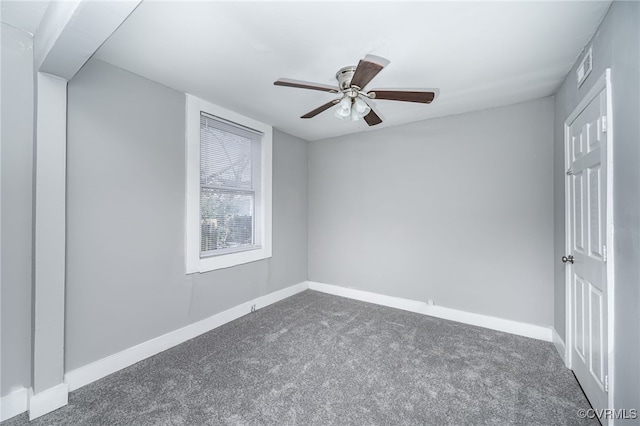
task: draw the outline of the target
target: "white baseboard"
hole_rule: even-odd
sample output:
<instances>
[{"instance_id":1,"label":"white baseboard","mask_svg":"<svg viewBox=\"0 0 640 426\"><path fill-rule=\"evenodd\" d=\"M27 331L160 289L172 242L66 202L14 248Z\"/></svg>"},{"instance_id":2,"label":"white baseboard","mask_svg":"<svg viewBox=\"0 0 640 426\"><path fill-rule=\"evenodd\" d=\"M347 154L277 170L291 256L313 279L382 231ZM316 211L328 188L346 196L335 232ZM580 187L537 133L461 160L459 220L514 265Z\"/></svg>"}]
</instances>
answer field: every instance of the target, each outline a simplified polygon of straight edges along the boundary
<instances>
[{"instance_id":1,"label":"white baseboard","mask_svg":"<svg viewBox=\"0 0 640 426\"><path fill-rule=\"evenodd\" d=\"M28 403L28 390L25 388L21 388L1 398L0 399L0 422L4 421L27 411Z\"/></svg>"},{"instance_id":2,"label":"white baseboard","mask_svg":"<svg viewBox=\"0 0 640 426\"><path fill-rule=\"evenodd\" d=\"M565 364L566 366L566 346L564 341L559 335L555 329L556 328L552 328L552 341L562 360Z\"/></svg>"},{"instance_id":3,"label":"white baseboard","mask_svg":"<svg viewBox=\"0 0 640 426\"><path fill-rule=\"evenodd\" d=\"M28 394L29 394L28 403L29 419L30 421L51 412L68 404L68 397L69 389L66 383L63 383L35 394L34 395L30 387Z\"/></svg>"},{"instance_id":4,"label":"white baseboard","mask_svg":"<svg viewBox=\"0 0 640 426\"><path fill-rule=\"evenodd\" d=\"M440 306L429 305L424 302L383 295L375 293L333 285L314 282L309 282L309 289L362 301L395 308L454 321L518 335L551 342L552 338L552 328L536 325L457 310Z\"/></svg>"},{"instance_id":5,"label":"white baseboard","mask_svg":"<svg viewBox=\"0 0 640 426\"><path fill-rule=\"evenodd\" d=\"M245 315L251 312L251 307L255 304L255 309L259 309L308 289L308 282L303 282L252 300L212 316L137 345L77 369L67 372L64 377L70 392L79 388L177 345L205 333Z\"/></svg>"}]
</instances>

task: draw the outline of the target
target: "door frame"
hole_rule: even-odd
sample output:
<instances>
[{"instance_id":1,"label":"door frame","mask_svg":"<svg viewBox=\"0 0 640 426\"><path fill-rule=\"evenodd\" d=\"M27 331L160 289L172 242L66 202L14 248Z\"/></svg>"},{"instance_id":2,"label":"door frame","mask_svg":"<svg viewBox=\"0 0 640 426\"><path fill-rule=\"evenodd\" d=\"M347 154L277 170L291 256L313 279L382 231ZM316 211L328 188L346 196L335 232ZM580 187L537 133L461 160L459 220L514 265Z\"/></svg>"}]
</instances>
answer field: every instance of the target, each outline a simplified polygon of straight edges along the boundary
<instances>
[{"instance_id":1,"label":"door frame","mask_svg":"<svg viewBox=\"0 0 640 426\"><path fill-rule=\"evenodd\" d=\"M607 169L606 230L607 259L605 263L606 274L607 308L607 355L608 367L606 373L608 377L608 388L607 401L609 410L614 408L614 390L615 386L614 373L614 301L615 285L614 266L615 262L613 212L613 125L612 102L611 69L607 68L574 109L564 123L564 172L569 169L571 161L569 154L569 130L572 123L589 104L602 90L606 88L606 105L607 127L605 144L607 152L606 165ZM565 268L565 364L568 368L572 369L572 361L573 333L571 293L571 272L570 267ZM570 179L565 175L564 181L565 191L565 253L569 254L571 248L570 185ZM613 419L609 419L609 424L613 424Z\"/></svg>"}]
</instances>

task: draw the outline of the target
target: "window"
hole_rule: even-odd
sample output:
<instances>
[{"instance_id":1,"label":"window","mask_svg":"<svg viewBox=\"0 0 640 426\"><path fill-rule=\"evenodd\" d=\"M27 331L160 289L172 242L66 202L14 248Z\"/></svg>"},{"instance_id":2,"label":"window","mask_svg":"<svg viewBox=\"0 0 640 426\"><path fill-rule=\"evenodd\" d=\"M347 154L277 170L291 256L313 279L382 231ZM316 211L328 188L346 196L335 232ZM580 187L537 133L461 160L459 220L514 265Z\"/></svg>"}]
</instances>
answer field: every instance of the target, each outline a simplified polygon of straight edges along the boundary
<instances>
[{"instance_id":1,"label":"window","mask_svg":"<svg viewBox=\"0 0 640 426\"><path fill-rule=\"evenodd\" d=\"M271 257L271 161L272 131L271 127L204 101L187 94L187 144L186 251L186 273L210 271Z\"/></svg>"},{"instance_id":2,"label":"window","mask_svg":"<svg viewBox=\"0 0 640 426\"><path fill-rule=\"evenodd\" d=\"M204 112L200 112L200 256L203 257L252 248L261 246L260 232L256 232L256 204L260 206L260 146L261 134L226 123Z\"/></svg>"}]
</instances>

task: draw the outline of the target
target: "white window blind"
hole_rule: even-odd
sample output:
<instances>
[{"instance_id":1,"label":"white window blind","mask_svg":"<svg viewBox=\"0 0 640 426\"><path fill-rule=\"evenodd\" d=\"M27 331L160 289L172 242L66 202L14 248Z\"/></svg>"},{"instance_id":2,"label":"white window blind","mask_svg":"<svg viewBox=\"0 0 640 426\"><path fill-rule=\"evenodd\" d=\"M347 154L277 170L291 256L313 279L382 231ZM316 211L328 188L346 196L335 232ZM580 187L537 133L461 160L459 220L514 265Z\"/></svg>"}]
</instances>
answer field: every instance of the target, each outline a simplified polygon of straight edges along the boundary
<instances>
[{"instance_id":1,"label":"white window blind","mask_svg":"<svg viewBox=\"0 0 640 426\"><path fill-rule=\"evenodd\" d=\"M260 142L263 134L257 132L201 112L200 117L200 256L204 257L261 247L260 217L261 190L260 167L261 161Z\"/></svg>"}]
</instances>

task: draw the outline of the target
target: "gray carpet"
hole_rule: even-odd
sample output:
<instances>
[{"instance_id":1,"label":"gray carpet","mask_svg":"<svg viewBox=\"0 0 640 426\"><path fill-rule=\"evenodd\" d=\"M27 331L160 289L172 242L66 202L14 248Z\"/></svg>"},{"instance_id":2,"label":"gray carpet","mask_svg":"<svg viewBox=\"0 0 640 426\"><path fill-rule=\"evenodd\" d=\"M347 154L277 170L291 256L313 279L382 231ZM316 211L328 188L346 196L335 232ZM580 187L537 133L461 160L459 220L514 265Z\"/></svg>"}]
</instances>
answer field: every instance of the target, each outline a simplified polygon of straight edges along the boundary
<instances>
[{"instance_id":1,"label":"gray carpet","mask_svg":"<svg viewBox=\"0 0 640 426\"><path fill-rule=\"evenodd\" d=\"M29 423L26 413L4 422L3 426L34 425L332 425L558 425L599 424L594 420L579 419L576 411L589 405L571 372L564 367L552 344L531 339L310 291L306 291L248 315L71 393L69 405Z\"/></svg>"}]
</instances>

